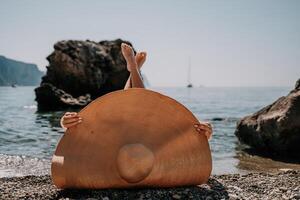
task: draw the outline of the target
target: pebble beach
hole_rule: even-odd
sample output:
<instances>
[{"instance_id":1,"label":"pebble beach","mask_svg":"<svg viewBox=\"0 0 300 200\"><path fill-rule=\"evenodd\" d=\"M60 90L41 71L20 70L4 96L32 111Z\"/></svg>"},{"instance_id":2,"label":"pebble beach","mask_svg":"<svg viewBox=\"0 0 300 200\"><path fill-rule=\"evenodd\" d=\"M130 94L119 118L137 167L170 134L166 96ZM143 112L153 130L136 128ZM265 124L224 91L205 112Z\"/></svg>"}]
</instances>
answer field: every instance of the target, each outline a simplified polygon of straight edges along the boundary
<instances>
[{"instance_id":1,"label":"pebble beach","mask_svg":"<svg viewBox=\"0 0 300 200\"><path fill-rule=\"evenodd\" d=\"M0 178L0 199L62 199L90 199L88 200L97 199L107 200L120 199L126 200L127 199L151 200L162 199L203 199L207 200L218 199L289 199L300 199L300 171L296 170L290 170L286 169L276 173L267 173L263 172L257 173L220 175L212 175L207 184L196 186L190 186L174 188L157 188L123 189L86 190L64 189L66 190L57 189L52 183L49 175L39 176L32 176L5 178Z\"/></svg>"}]
</instances>

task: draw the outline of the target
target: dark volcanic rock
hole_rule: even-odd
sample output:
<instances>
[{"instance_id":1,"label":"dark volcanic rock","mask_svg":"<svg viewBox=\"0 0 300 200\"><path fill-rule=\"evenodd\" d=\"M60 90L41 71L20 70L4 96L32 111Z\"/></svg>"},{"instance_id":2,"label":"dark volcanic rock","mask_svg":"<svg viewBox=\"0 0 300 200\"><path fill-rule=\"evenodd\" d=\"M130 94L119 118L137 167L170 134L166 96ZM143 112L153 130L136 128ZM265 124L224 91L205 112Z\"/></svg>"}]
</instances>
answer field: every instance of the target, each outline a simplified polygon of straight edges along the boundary
<instances>
[{"instance_id":1,"label":"dark volcanic rock","mask_svg":"<svg viewBox=\"0 0 300 200\"><path fill-rule=\"evenodd\" d=\"M300 80L298 80L295 89L290 92L287 96L279 98L279 99L270 105L251 115L245 117L238 122L236 131L235 133L241 142L249 145L260 152L266 154L284 156L292 158L295 158L300 161L300 113L300 88L299 86Z\"/></svg>"},{"instance_id":2,"label":"dark volcanic rock","mask_svg":"<svg viewBox=\"0 0 300 200\"><path fill-rule=\"evenodd\" d=\"M56 88L56 87L49 83L45 83L40 86L38 90L36 90L36 94L39 98L39 101L43 102L47 102L47 109L50 110L63 109L67 107L71 106L74 108L79 108L86 105L90 102L92 101L89 93L83 96L80 96L76 98L60 89ZM51 99L51 101L48 100Z\"/></svg>"},{"instance_id":3,"label":"dark volcanic rock","mask_svg":"<svg viewBox=\"0 0 300 200\"><path fill-rule=\"evenodd\" d=\"M296 90L300 90L300 79L296 82L295 89Z\"/></svg>"},{"instance_id":4,"label":"dark volcanic rock","mask_svg":"<svg viewBox=\"0 0 300 200\"><path fill-rule=\"evenodd\" d=\"M124 86L129 74L126 68L126 63L121 53L120 46L122 42L130 43L119 39L112 41L107 41L95 42L87 40L88 41L76 41L70 40L57 42L54 46L54 52L47 57L49 64L47 68L47 73L42 79L41 86L35 89L37 102L39 110L55 110L70 107L84 106L92 100L102 95L112 91L122 89Z\"/></svg>"}]
</instances>

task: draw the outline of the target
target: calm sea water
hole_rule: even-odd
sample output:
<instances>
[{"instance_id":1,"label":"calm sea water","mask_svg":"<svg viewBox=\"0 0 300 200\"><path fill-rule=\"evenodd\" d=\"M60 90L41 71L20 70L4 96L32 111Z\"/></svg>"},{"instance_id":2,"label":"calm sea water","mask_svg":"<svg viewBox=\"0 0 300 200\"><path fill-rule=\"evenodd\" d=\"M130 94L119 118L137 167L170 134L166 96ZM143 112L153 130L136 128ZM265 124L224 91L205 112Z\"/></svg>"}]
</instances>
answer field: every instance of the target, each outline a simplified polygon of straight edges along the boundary
<instances>
[{"instance_id":1,"label":"calm sea water","mask_svg":"<svg viewBox=\"0 0 300 200\"><path fill-rule=\"evenodd\" d=\"M228 173L235 173L253 169L246 163L266 163L271 161L261 158L252 158L240 152L241 146L234 134L236 123L239 118L254 112L266 105L268 105L281 96L285 95L293 88L204 88L151 88L151 89L169 96L177 100L190 109L199 119L211 122L213 126L213 137L210 142L213 158L213 174ZM59 120L65 111L38 113L34 93L34 87L19 87L15 88L7 87L0 87L0 177L9 176L16 176L32 174L40 175L49 173L50 164L50 160L56 146L60 138L63 134L63 130L59 125ZM275 163L275 167L283 167L279 164ZM213 120L220 117L223 120Z\"/></svg>"}]
</instances>

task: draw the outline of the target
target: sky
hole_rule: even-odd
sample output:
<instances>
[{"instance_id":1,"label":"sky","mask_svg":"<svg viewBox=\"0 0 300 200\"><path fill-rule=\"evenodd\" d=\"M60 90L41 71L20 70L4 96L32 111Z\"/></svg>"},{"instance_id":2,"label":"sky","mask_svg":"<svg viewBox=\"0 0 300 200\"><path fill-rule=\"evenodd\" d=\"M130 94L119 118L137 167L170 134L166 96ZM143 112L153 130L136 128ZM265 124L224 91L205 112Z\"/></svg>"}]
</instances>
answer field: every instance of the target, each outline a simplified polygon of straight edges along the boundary
<instances>
[{"instance_id":1,"label":"sky","mask_svg":"<svg viewBox=\"0 0 300 200\"><path fill-rule=\"evenodd\" d=\"M293 86L300 75L300 1L296 0L158 0L147 1L143 0L111 0L107 1L97 0L56 0L46 1L24 0L0 0L0 55L23 61L37 64L40 69L45 71L48 64L46 58L53 50L53 46L57 41L70 39L81 40L87 39L96 41L111 40L119 38L130 41L137 51L147 51L148 56L142 70L152 86L183 86L187 84L189 57L191 61L191 82L196 86L252 86Z\"/></svg>"}]
</instances>

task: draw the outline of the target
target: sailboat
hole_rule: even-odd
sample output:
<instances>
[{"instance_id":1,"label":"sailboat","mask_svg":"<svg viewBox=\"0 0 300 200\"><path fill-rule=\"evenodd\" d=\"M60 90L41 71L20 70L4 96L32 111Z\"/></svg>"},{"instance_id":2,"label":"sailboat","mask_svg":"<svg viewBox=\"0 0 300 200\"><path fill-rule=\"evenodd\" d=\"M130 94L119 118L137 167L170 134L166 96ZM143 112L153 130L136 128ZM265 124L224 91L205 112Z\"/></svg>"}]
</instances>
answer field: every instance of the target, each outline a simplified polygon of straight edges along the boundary
<instances>
[{"instance_id":1,"label":"sailboat","mask_svg":"<svg viewBox=\"0 0 300 200\"><path fill-rule=\"evenodd\" d=\"M191 79L191 60L189 56L188 70L188 75L187 79L188 77L188 82L187 86L188 88L192 88L193 86L190 79Z\"/></svg>"}]
</instances>

